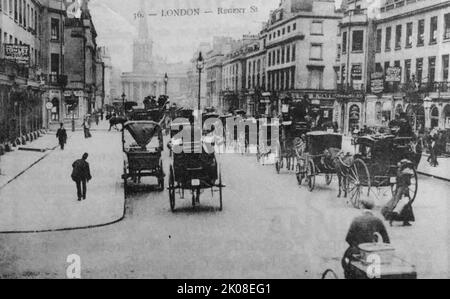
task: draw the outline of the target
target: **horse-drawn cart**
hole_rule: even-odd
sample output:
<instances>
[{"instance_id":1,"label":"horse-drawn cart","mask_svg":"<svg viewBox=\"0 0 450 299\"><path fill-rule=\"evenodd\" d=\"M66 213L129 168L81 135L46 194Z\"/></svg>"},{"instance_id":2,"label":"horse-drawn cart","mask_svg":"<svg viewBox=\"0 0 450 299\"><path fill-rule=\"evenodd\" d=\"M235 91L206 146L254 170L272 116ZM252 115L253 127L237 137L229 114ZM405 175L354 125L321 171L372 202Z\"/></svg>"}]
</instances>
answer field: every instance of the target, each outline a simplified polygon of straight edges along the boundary
<instances>
[{"instance_id":1,"label":"horse-drawn cart","mask_svg":"<svg viewBox=\"0 0 450 299\"><path fill-rule=\"evenodd\" d=\"M122 177L126 195L131 183L140 184L143 177L156 177L158 182L157 186L160 191L164 191L164 177L165 177L161 155L163 148L163 140L162 131L160 125L151 121L133 121L125 123L122 134L123 150L125 155L124 160L124 169Z\"/></svg>"}]
</instances>

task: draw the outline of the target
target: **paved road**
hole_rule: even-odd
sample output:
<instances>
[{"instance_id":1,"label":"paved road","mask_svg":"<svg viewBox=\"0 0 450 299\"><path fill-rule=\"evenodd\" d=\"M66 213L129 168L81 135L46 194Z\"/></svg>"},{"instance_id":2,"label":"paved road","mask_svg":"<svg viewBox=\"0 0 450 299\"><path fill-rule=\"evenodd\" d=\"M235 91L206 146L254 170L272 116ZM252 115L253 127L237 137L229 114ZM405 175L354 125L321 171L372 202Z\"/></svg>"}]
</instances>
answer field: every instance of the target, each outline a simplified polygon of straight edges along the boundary
<instances>
[{"instance_id":1,"label":"paved road","mask_svg":"<svg viewBox=\"0 0 450 299\"><path fill-rule=\"evenodd\" d=\"M0 274L5 277L65 278L67 264L66 259L69 254L78 254L82 259L82 278L318 278L326 268L340 269L340 259L346 248L344 241L346 233L352 219L360 213L347 205L345 200L336 198L336 182L325 188L321 177L317 181L320 187L312 194L296 185L295 175L285 173L277 176L273 167L256 165L255 158L236 155L224 155L220 157L226 186L224 193L224 212L215 211L219 201L211 199L211 193L204 193L202 200L203 207L196 210L190 209L190 200L178 203L179 211L173 215L170 211L167 192L134 194L129 200L126 220L116 225L89 230L25 235L0 235ZM450 239L448 217L450 210L444 195L449 193L450 187L448 183L421 177L421 186L415 210L418 221L410 228L395 227L388 229L393 242L402 256L417 265L420 278L450 278L449 253ZM169 158L165 156L165 167L169 165ZM111 138L118 138L117 133L111 133Z\"/></svg>"}]
</instances>

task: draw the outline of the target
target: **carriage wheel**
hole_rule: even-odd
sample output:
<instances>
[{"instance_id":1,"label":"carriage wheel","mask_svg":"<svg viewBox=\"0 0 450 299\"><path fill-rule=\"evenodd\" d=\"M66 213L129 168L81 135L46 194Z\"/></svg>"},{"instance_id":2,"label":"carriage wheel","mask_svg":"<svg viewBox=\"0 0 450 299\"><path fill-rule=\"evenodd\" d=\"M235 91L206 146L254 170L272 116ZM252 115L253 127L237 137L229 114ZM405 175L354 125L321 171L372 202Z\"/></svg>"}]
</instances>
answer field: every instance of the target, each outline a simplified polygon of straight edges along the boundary
<instances>
[{"instance_id":1,"label":"carriage wheel","mask_svg":"<svg viewBox=\"0 0 450 299\"><path fill-rule=\"evenodd\" d=\"M222 176L221 169L219 169L219 200L220 202L219 211L223 211L223 193Z\"/></svg>"},{"instance_id":2,"label":"carriage wheel","mask_svg":"<svg viewBox=\"0 0 450 299\"><path fill-rule=\"evenodd\" d=\"M160 163L160 167L159 165L160 170L158 179L159 191L164 191L164 172L163 163L161 159Z\"/></svg>"},{"instance_id":3,"label":"carriage wheel","mask_svg":"<svg viewBox=\"0 0 450 299\"><path fill-rule=\"evenodd\" d=\"M411 180L411 184L409 187L409 192L411 203L415 203L414 202L417 196L418 190L418 177L417 170L415 169L413 169L414 174L412 175ZM395 196L395 193L397 189L397 184L392 184L391 187L392 195Z\"/></svg>"},{"instance_id":4,"label":"carriage wheel","mask_svg":"<svg viewBox=\"0 0 450 299\"><path fill-rule=\"evenodd\" d=\"M326 176L325 174L326 184L328 186L330 186L332 182L333 179L333 175L331 174L327 174Z\"/></svg>"},{"instance_id":5,"label":"carriage wheel","mask_svg":"<svg viewBox=\"0 0 450 299\"><path fill-rule=\"evenodd\" d=\"M176 201L175 196L175 179L173 167L171 165L170 169L169 184L169 191L170 207L172 212L175 212L175 205Z\"/></svg>"},{"instance_id":6,"label":"carriage wheel","mask_svg":"<svg viewBox=\"0 0 450 299\"><path fill-rule=\"evenodd\" d=\"M366 164L363 160L359 159L355 159L352 165L348 170L348 191L350 195L350 201L355 208L359 209L361 205L362 200L369 197L370 193L371 185L371 181L370 174L368 168Z\"/></svg>"},{"instance_id":7,"label":"carriage wheel","mask_svg":"<svg viewBox=\"0 0 450 299\"><path fill-rule=\"evenodd\" d=\"M315 187L315 181L316 171L314 162L311 160L309 160L308 163L307 176L307 180L308 188L310 192L314 191Z\"/></svg>"}]
</instances>

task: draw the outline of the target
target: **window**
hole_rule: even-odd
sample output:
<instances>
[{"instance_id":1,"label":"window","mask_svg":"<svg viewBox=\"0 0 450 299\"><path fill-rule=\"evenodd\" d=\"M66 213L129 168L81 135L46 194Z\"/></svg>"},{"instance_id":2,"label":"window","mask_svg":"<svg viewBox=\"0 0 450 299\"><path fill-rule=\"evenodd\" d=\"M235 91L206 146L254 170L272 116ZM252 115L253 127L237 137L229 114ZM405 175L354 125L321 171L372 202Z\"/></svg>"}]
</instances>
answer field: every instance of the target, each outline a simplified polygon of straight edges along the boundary
<instances>
[{"instance_id":1,"label":"window","mask_svg":"<svg viewBox=\"0 0 450 299\"><path fill-rule=\"evenodd\" d=\"M54 74L58 74L59 72L59 54L52 53L51 56L51 73Z\"/></svg>"},{"instance_id":2,"label":"window","mask_svg":"<svg viewBox=\"0 0 450 299\"><path fill-rule=\"evenodd\" d=\"M321 67L308 67L308 80L307 85L308 83L308 89L323 89L323 68Z\"/></svg>"},{"instance_id":3,"label":"window","mask_svg":"<svg viewBox=\"0 0 450 299\"><path fill-rule=\"evenodd\" d=\"M423 58L418 58L416 61L416 76L417 82L421 83L422 82L423 74Z\"/></svg>"},{"instance_id":4,"label":"window","mask_svg":"<svg viewBox=\"0 0 450 299\"><path fill-rule=\"evenodd\" d=\"M59 20L57 19L52 18L51 21L51 39L54 40L59 40L59 34L60 28Z\"/></svg>"},{"instance_id":5,"label":"window","mask_svg":"<svg viewBox=\"0 0 450 299\"><path fill-rule=\"evenodd\" d=\"M282 30L282 35L285 35L286 31L286 29L284 27Z\"/></svg>"},{"instance_id":6,"label":"window","mask_svg":"<svg viewBox=\"0 0 450 299\"><path fill-rule=\"evenodd\" d=\"M444 16L444 39L450 39L450 13Z\"/></svg>"},{"instance_id":7,"label":"window","mask_svg":"<svg viewBox=\"0 0 450 299\"><path fill-rule=\"evenodd\" d=\"M387 27L386 29L385 46L385 51L390 51L391 49L391 39L392 29L391 27Z\"/></svg>"},{"instance_id":8,"label":"window","mask_svg":"<svg viewBox=\"0 0 450 299\"><path fill-rule=\"evenodd\" d=\"M376 52L381 52L382 44L382 29L378 29L376 33Z\"/></svg>"},{"instance_id":9,"label":"window","mask_svg":"<svg viewBox=\"0 0 450 299\"><path fill-rule=\"evenodd\" d=\"M296 60L296 47L295 43L292 47L292 61L295 62Z\"/></svg>"},{"instance_id":10,"label":"window","mask_svg":"<svg viewBox=\"0 0 450 299\"><path fill-rule=\"evenodd\" d=\"M385 75L390 66L390 62L385 62L384 65L384 69Z\"/></svg>"},{"instance_id":11,"label":"window","mask_svg":"<svg viewBox=\"0 0 450 299\"><path fill-rule=\"evenodd\" d=\"M278 49L277 52L277 64L280 64L280 58L281 54L280 56L281 52L280 54L280 49Z\"/></svg>"},{"instance_id":12,"label":"window","mask_svg":"<svg viewBox=\"0 0 450 299\"><path fill-rule=\"evenodd\" d=\"M290 33L291 31L291 26L288 26L287 28L287 32Z\"/></svg>"},{"instance_id":13,"label":"window","mask_svg":"<svg viewBox=\"0 0 450 299\"><path fill-rule=\"evenodd\" d=\"M418 25L418 29L417 44L418 46L422 46L424 45L425 37L424 39L425 25L425 20L421 19L423 20L419 20Z\"/></svg>"},{"instance_id":14,"label":"window","mask_svg":"<svg viewBox=\"0 0 450 299\"><path fill-rule=\"evenodd\" d=\"M311 44L310 53L310 60L321 60L323 59L322 54L322 44Z\"/></svg>"},{"instance_id":15,"label":"window","mask_svg":"<svg viewBox=\"0 0 450 299\"><path fill-rule=\"evenodd\" d=\"M313 20L311 26L311 35L323 35L323 21L321 21Z\"/></svg>"},{"instance_id":16,"label":"window","mask_svg":"<svg viewBox=\"0 0 450 299\"><path fill-rule=\"evenodd\" d=\"M344 55L347 51L347 32L343 32L342 37L342 52Z\"/></svg>"},{"instance_id":17,"label":"window","mask_svg":"<svg viewBox=\"0 0 450 299\"><path fill-rule=\"evenodd\" d=\"M397 25L396 28L396 33L395 48L396 50L401 49L402 30L402 25Z\"/></svg>"},{"instance_id":18,"label":"window","mask_svg":"<svg viewBox=\"0 0 450 299\"><path fill-rule=\"evenodd\" d=\"M290 46L287 46L286 49L286 62L289 63L290 61L291 56L290 53Z\"/></svg>"},{"instance_id":19,"label":"window","mask_svg":"<svg viewBox=\"0 0 450 299\"><path fill-rule=\"evenodd\" d=\"M284 64L285 62L285 47L283 46L281 50L281 55L282 55L281 59L281 63Z\"/></svg>"},{"instance_id":20,"label":"window","mask_svg":"<svg viewBox=\"0 0 450 299\"><path fill-rule=\"evenodd\" d=\"M433 83L435 82L436 74L436 57L432 56L434 57L429 57L428 62L428 81L429 83Z\"/></svg>"},{"instance_id":21,"label":"window","mask_svg":"<svg viewBox=\"0 0 450 299\"><path fill-rule=\"evenodd\" d=\"M442 61L443 77L443 81L448 81L449 77L449 70L450 56L447 54L442 56Z\"/></svg>"},{"instance_id":22,"label":"window","mask_svg":"<svg viewBox=\"0 0 450 299\"><path fill-rule=\"evenodd\" d=\"M293 25L293 30L295 31L297 29L297 25L295 22Z\"/></svg>"},{"instance_id":23,"label":"window","mask_svg":"<svg viewBox=\"0 0 450 299\"><path fill-rule=\"evenodd\" d=\"M408 23L406 29L406 42L405 47L408 48L412 47L412 43L413 43L412 39L413 31L413 23Z\"/></svg>"},{"instance_id":24,"label":"window","mask_svg":"<svg viewBox=\"0 0 450 299\"><path fill-rule=\"evenodd\" d=\"M268 65L270 68L271 64L271 57L272 57L271 53L269 53L268 58Z\"/></svg>"},{"instance_id":25,"label":"window","mask_svg":"<svg viewBox=\"0 0 450 299\"><path fill-rule=\"evenodd\" d=\"M352 64L351 73L351 77L353 81L362 81L362 64Z\"/></svg>"},{"instance_id":26,"label":"window","mask_svg":"<svg viewBox=\"0 0 450 299\"><path fill-rule=\"evenodd\" d=\"M433 17L432 16L430 23L430 44L434 44L437 42L437 38L438 20L437 16Z\"/></svg>"},{"instance_id":27,"label":"window","mask_svg":"<svg viewBox=\"0 0 450 299\"><path fill-rule=\"evenodd\" d=\"M375 67L375 71L378 72L382 72L383 70L381 63L376 63Z\"/></svg>"},{"instance_id":28,"label":"window","mask_svg":"<svg viewBox=\"0 0 450 299\"><path fill-rule=\"evenodd\" d=\"M357 52L363 51L364 33L364 31L360 30L354 30L352 34L352 51Z\"/></svg>"},{"instance_id":29,"label":"window","mask_svg":"<svg viewBox=\"0 0 450 299\"><path fill-rule=\"evenodd\" d=\"M14 0L14 19L17 23L18 17L18 5L17 1L19 0Z\"/></svg>"},{"instance_id":30,"label":"window","mask_svg":"<svg viewBox=\"0 0 450 299\"><path fill-rule=\"evenodd\" d=\"M407 59L406 61L405 59L405 82L410 82L411 76L411 59Z\"/></svg>"}]
</instances>

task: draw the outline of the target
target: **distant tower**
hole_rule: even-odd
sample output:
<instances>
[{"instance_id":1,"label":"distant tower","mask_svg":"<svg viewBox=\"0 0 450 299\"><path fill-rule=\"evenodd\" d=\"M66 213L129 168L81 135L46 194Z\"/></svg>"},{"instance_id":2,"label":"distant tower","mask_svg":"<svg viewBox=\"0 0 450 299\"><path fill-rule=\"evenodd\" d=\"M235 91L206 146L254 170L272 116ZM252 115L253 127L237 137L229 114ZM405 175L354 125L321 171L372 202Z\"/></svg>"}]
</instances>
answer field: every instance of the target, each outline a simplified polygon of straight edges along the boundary
<instances>
[{"instance_id":1,"label":"distant tower","mask_svg":"<svg viewBox=\"0 0 450 299\"><path fill-rule=\"evenodd\" d=\"M138 36L133 45L133 72L144 72L146 73L151 71L152 65L152 53L153 43L149 36L148 21L148 13L146 7L145 0L140 0L140 6L141 18L139 19L138 30Z\"/></svg>"}]
</instances>

